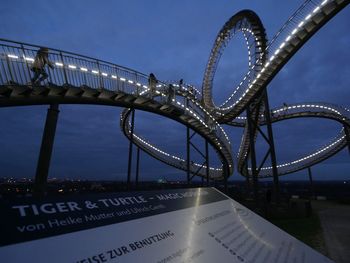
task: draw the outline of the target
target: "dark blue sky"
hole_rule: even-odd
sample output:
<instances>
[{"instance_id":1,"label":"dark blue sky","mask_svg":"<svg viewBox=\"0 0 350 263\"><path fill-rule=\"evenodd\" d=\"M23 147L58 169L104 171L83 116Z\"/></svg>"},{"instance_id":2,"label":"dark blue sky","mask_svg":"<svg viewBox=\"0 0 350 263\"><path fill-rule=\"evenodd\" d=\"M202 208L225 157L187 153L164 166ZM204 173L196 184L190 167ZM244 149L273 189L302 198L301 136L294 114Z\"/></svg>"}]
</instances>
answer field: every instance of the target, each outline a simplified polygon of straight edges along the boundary
<instances>
[{"instance_id":1,"label":"dark blue sky","mask_svg":"<svg viewBox=\"0 0 350 263\"><path fill-rule=\"evenodd\" d=\"M242 9L252 9L260 16L270 39L303 1L253 0L220 1L202 0L166 0L70 1L2 0L0 8L1 25L0 37L74 52L105 60L146 73L154 72L160 80L177 80L181 78L200 87L206 64L215 36L225 22L234 14ZM126 175L128 142L121 133L119 123L120 108L93 106L66 105L61 107L53 156L50 177L98 179L124 179ZM346 34L350 21L350 9L346 8L315 35L290 61L269 86L270 103L273 108L284 103L312 101L333 103L348 107L350 95L349 84L350 77L349 52L350 35ZM0 176L34 177L47 106L0 108ZM331 121L319 119L298 119L276 124L274 128L279 163L294 159L326 143L338 133L340 125ZM136 130L143 133L153 142L176 154L185 152L185 130L181 125L149 113L137 112ZM220 63L216 77L214 94L219 102L229 94L231 87L238 83L247 68L247 54L241 38L234 38L226 50ZM313 168L315 179L349 179L350 157L346 149L337 155ZM141 176L145 179L167 178L185 179L185 173L169 167L143 154L141 158ZM224 127L230 135L235 152L239 144L242 132L240 128ZM284 179L307 179L307 172L301 172L285 176ZM237 179L241 176L236 172L231 179Z\"/></svg>"}]
</instances>

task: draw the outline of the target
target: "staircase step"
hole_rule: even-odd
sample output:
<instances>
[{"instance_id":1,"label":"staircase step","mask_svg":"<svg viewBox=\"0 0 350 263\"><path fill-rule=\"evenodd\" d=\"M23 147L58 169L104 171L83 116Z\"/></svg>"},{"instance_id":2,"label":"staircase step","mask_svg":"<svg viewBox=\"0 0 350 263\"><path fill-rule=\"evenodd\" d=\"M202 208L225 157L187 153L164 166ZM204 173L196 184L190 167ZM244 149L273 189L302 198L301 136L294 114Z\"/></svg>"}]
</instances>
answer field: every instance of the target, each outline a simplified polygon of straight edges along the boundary
<instances>
[{"instance_id":1,"label":"staircase step","mask_svg":"<svg viewBox=\"0 0 350 263\"><path fill-rule=\"evenodd\" d=\"M85 91L80 88L76 87L71 87L70 89L69 87L66 93L66 96L78 97L82 95L84 92Z\"/></svg>"},{"instance_id":2,"label":"staircase step","mask_svg":"<svg viewBox=\"0 0 350 263\"><path fill-rule=\"evenodd\" d=\"M83 89L83 94L80 96L85 97L98 97L101 92L88 86L84 85L82 86L81 87L82 91Z\"/></svg>"},{"instance_id":3,"label":"staircase step","mask_svg":"<svg viewBox=\"0 0 350 263\"><path fill-rule=\"evenodd\" d=\"M329 3L325 5L322 9L322 11L325 12L323 13L327 15L334 11L337 7L337 4L333 2L329 2Z\"/></svg>"},{"instance_id":4,"label":"staircase step","mask_svg":"<svg viewBox=\"0 0 350 263\"><path fill-rule=\"evenodd\" d=\"M54 86L50 86L49 89L50 89L49 94L51 96L64 96L68 90L69 89L63 86L62 87Z\"/></svg>"},{"instance_id":5,"label":"staircase step","mask_svg":"<svg viewBox=\"0 0 350 263\"><path fill-rule=\"evenodd\" d=\"M114 99L115 98L114 95L116 93L109 90L102 90L102 91L98 97L102 99L112 99L110 98Z\"/></svg>"},{"instance_id":6,"label":"staircase step","mask_svg":"<svg viewBox=\"0 0 350 263\"><path fill-rule=\"evenodd\" d=\"M143 104L149 100L150 99L142 96L141 96L137 97L137 99L133 102L136 104Z\"/></svg>"},{"instance_id":7,"label":"staircase step","mask_svg":"<svg viewBox=\"0 0 350 263\"><path fill-rule=\"evenodd\" d=\"M25 96L29 95L33 91L31 87L27 86L13 86L11 95L12 97L17 96Z\"/></svg>"},{"instance_id":8,"label":"staircase step","mask_svg":"<svg viewBox=\"0 0 350 263\"><path fill-rule=\"evenodd\" d=\"M127 94L123 92L120 91L116 94L118 95L114 98L115 102L117 100L119 100L124 97L128 95Z\"/></svg>"},{"instance_id":9,"label":"staircase step","mask_svg":"<svg viewBox=\"0 0 350 263\"><path fill-rule=\"evenodd\" d=\"M33 87L33 93L40 96L47 96L49 93L50 89L47 87L43 86L39 86L37 87Z\"/></svg>"},{"instance_id":10,"label":"staircase step","mask_svg":"<svg viewBox=\"0 0 350 263\"><path fill-rule=\"evenodd\" d=\"M323 20L325 16L322 12L319 12L315 14L312 18L313 21L318 24L319 22Z\"/></svg>"}]
</instances>

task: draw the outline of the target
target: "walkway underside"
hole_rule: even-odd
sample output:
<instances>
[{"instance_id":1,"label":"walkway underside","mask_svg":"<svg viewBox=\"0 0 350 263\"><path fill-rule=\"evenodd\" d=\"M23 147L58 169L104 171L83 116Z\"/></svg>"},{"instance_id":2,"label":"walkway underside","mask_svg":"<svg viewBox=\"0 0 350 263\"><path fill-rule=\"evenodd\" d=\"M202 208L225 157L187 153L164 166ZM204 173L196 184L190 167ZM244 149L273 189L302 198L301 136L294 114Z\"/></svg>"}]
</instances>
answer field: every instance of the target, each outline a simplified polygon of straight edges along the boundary
<instances>
[{"instance_id":1,"label":"walkway underside","mask_svg":"<svg viewBox=\"0 0 350 263\"><path fill-rule=\"evenodd\" d=\"M105 105L132 108L155 113L174 120L187 126L197 133L210 143L218 154L220 160L227 163L229 168L229 173L232 174L233 164L228 141L222 141L216 132L214 126L205 125L203 121L191 110L191 112L185 108L173 103L164 103L160 92L152 98L146 93L140 96L119 91L116 92L103 89L94 89L87 86L77 87L66 85L60 87L52 84L45 86L38 86L18 85L12 83L9 85L4 85L0 86L0 107L19 106L53 104L88 104ZM185 160L180 157L172 156L160 150L155 150L154 146L144 144L140 144L141 137L134 134L135 144L139 145L143 150L159 160L163 162L179 169L186 170ZM224 169L220 166L218 167L210 167L209 177L212 179L221 180L224 178ZM206 177L206 168L191 161L191 173L199 176ZM121 116L121 126L125 135L129 138L129 128L127 119L129 111ZM186 92L180 93L185 96ZM194 99L189 96L189 100Z\"/></svg>"}]
</instances>

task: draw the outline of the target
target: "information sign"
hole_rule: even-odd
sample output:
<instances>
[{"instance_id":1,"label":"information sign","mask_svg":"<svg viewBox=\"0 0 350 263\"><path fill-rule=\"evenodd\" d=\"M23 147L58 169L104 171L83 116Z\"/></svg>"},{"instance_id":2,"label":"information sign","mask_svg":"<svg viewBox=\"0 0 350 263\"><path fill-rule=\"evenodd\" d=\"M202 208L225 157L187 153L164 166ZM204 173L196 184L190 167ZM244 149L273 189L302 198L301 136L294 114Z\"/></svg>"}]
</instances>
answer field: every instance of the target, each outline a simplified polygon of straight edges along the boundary
<instances>
[{"instance_id":1,"label":"information sign","mask_svg":"<svg viewBox=\"0 0 350 263\"><path fill-rule=\"evenodd\" d=\"M248 262L252 263L267 262L299 263L308 262L333 262L281 230L243 206L223 194L214 188L194 188L192 189L183 189L105 194L95 194L38 199L30 198L7 200L0 200L1 225L0 248L0 262L33 262L40 263L55 262L88 263L121 262L131 263L144 262L160 263L187 262L209 263L218 262Z\"/></svg>"}]
</instances>

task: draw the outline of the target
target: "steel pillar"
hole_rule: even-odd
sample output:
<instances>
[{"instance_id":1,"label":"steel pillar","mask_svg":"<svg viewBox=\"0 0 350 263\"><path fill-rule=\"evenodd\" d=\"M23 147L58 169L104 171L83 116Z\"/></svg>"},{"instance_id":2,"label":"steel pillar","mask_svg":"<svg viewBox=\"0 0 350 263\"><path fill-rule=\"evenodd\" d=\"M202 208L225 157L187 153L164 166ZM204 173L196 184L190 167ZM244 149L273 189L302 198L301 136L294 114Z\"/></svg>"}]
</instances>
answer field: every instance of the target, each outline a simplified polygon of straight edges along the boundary
<instances>
[{"instance_id":1,"label":"steel pillar","mask_svg":"<svg viewBox=\"0 0 350 263\"><path fill-rule=\"evenodd\" d=\"M135 182L136 188L138 187L139 179L139 165L140 153L140 149L141 148L137 147L137 151L136 162L136 177Z\"/></svg>"},{"instance_id":2,"label":"steel pillar","mask_svg":"<svg viewBox=\"0 0 350 263\"><path fill-rule=\"evenodd\" d=\"M127 182L127 188L130 189L131 187L131 171L132 159L133 143L134 125L135 111L136 110L132 109L131 116L130 137L129 144L129 148L128 165Z\"/></svg>"},{"instance_id":3,"label":"steel pillar","mask_svg":"<svg viewBox=\"0 0 350 263\"><path fill-rule=\"evenodd\" d=\"M270 152L270 156L272 169L274 186L273 188L274 192L274 198L276 203L278 204L280 200L279 193L279 180L278 173L276 156L275 149L271 120L269 103L268 96L267 92L265 87L264 94L265 113L265 118L267 129L269 142Z\"/></svg>"},{"instance_id":4,"label":"steel pillar","mask_svg":"<svg viewBox=\"0 0 350 263\"><path fill-rule=\"evenodd\" d=\"M350 134L348 130L347 126L344 125L344 131L346 136L347 144L349 153L350 155Z\"/></svg>"},{"instance_id":5,"label":"steel pillar","mask_svg":"<svg viewBox=\"0 0 350 263\"><path fill-rule=\"evenodd\" d=\"M313 181L311 167L308 167L308 173L310 184L310 192L311 198L309 199L315 199L315 195L314 190Z\"/></svg>"},{"instance_id":6,"label":"steel pillar","mask_svg":"<svg viewBox=\"0 0 350 263\"><path fill-rule=\"evenodd\" d=\"M209 175L210 171L209 156L208 141L206 139L205 144L205 148L206 164L206 186L209 187Z\"/></svg>"},{"instance_id":7,"label":"steel pillar","mask_svg":"<svg viewBox=\"0 0 350 263\"><path fill-rule=\"evenodd\" d=\"M190 185L193 178L198 175L199 171L204 168L205 164L206 166L206 170L205 174L207 187L209 184L209 177L210 173L209 164L209 157L208 142L209 141L205 140L205 152L200 148L202 147L197 147L191 140L196 134L196 132L191 132L190 128L187 125L186 130L186 166L187 184ZM204 160L204 161L198 169L193 165L192 168L191 165L194 162L191 162L191 146ZM186 107L191 108L191 106L188 99L186 99L185 102ZM204 186L204 177L202 173L201 180L201 186ZM191 171L191 167L193 170ZM194 170L197 169L196 171Z\"/></svg>"},{"instance_id":8,"label":"steel pillar","mask_svg":"<svg viewBox=\"0 0 350 263\"><path fill-rule=\"evenodd\" d=\"M255 145L254 130L253 126L255 125L252 121L251 110L249 105L246 110L247 114L248 130L249 134L250 148L251 171L252 175L253 186L253 190L254 200L257 207L258 207L259 203L258 188L258 180L257 165L256 158Z\"/></svg>"},{"instance_id":9,"label":"steel pillar","mask_svg":"<svg viewBox=\"0 0 350 263\"><path fill-rule=\"evenodd\" d=\"M224 174L224 192L227 193L228 191L228 183L229 169L228 165L226 162L223 164Z\"/></svg>"},{"instance_id":10,"label":"steel pillar","mask_svg":"<svg viewBox=\"0 0 350 263\"><path fill-rule=\"evenodd\" d=\"M186 170L187 176L187 184L189 185L191 180L190 173L190 128L188 127L186 127L186 145L187 161L186 159L187 163L187 172Z\"/></svg>"},{"instance_id":11,"label":"steel pillar","mask_svg":"<svg viewBox=\"0 0 350 263\"><path fill-rule=\"evenodd\" d=\"M34 189L34 193L41 194L45 193L46 189L47 180L50 166L50 162L53 148L56 129L58 119L59 111L59 104L51 104L47 112L47 114L44 131L43 133L42 140L39 157L37 165L35 180Z\"/></svg>"}]
</instances>

